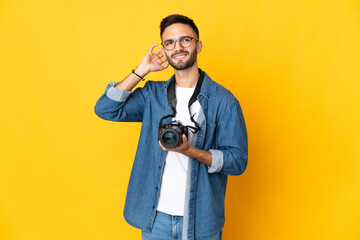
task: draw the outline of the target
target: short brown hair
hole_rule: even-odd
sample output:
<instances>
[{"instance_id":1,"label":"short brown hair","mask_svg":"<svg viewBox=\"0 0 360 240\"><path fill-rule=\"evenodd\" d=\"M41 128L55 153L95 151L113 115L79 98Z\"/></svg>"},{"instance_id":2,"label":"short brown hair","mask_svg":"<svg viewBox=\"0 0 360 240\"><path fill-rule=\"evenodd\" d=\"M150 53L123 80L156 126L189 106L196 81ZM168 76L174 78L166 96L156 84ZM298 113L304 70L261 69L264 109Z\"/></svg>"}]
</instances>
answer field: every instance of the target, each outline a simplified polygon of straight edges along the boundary
<instances>
[{"instance_id":1,"label":"short brown hair","mask_svg":"<svg viewBox=\"0 0 360 240\"><path fill-rule=\"evenodd\" d=\"M195 37L199 38L199 31L193 20L183 15L175 14L167 16L163 19L162 20L160 24L160 37L162 38L163 33L166 28L171 25L176 23L180 23L188 25L193 29L197 36Z\"/></svg>"}]
</instances>

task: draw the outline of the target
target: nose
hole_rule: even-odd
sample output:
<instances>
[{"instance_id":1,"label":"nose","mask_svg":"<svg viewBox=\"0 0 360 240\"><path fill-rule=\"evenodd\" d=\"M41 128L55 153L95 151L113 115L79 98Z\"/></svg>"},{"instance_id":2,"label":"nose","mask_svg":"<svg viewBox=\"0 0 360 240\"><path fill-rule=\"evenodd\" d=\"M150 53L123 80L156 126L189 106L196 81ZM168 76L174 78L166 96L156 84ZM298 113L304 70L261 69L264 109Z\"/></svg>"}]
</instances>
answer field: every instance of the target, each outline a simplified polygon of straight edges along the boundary
<instances>
[{"instance_id":1,"label":"nose","mask_svg":"<svg viewBox=\"0 0 360 240\"><path fill-rule=\"evenodd\" d=\"M180 43L180 39L176 40L175 39L174 45L175 43L174 47L174 50L183 49L183 48Z\"/></svg>"}]
</instances>

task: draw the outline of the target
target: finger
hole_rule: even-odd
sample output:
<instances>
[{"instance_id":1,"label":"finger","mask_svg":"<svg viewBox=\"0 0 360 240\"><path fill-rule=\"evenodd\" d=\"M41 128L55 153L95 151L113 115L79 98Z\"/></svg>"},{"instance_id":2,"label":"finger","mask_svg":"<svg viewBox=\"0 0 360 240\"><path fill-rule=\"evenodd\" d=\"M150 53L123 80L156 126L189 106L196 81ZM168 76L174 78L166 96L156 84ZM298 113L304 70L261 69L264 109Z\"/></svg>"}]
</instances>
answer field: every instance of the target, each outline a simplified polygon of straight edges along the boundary
<instances>
[{"instance_id":1,"label":"finger","mask_svg":"<svg viewBox=\"0 0 360 240\"><path fill-rule=\"evenodd\" d=\"M164 48L161 48L161 51L164 56L166 55L165 52Z\"/></svg>"},{"instance_id":2,"label":"finger","mask_svg":"<svg viewBox=\"0 0 360 240\"><path fill-rule=\"evenodd\" d=\"M153 61L154 64L159 65L163 64L165 61L162 59L157 59Z\"/></svg>"},{"instance_id":3,"label":"finger","mask_svg":"<svg viewBox=\"0 0 360 240\"><path fill-rule=\"evenodd\" d=\"M159 59L160 58L164 57L164 54L160 53L161 54L158 54Z\"/></svg>"},{"instance_id":4,"label":"finger","mask_svg":"<svg viewBox=\"0 0 360 240\"><path fill-rule=\"evenodd\" d=\"M153 49L157 46L158 46L158 43L154 44L150 47L149 52L150 53L152 53Z\"/></svg>"},{"instance_id":5,"label":"finger","mask_svg":"<svg viewBox=\"0 0 360 240\"><path fill-rule=\"evenodd\" d=\"M182 137L183 142L187 142L187 138L185 134L183 134Z\"/></svg>"},{"instance_id":6,"label":"finger","mask_svg":"<svg viewBox=\"0 0 360 240\"><path fill-rule=\"evenodd\" d=\"M166 69L169 65L169 62L166 62L166 63L162 65L162 70Z\"/></svg>"},{"instance_id":7,"label":"finger","mask_svg":"<svg viewBox=\"0 0 360 240\"><path fill-rule=\"evenodd\" d=\"M153 54L157 55L162 52L161 49L162 48L159 49Z\"/></svg>"},{"instance_id":8,"label":"finger","mask_svg":"<svg viewBox=\"0 0 360 240\"><path fill-rule=\"evenodd\" d=\"M167 61L167 58L163 58L161 59L160 60L161 64Z\"/></svg>"},{"instance_id":9,"label":"finger","mask_svg":"<svg viewBox=\"0 0 360 240\"><path fill-rule=\"evenodd\" d=\"M161 67L160 70L161 71L165 69L169 66L169 63L167 62L164 64L159 66Z\"/></svg>"},{"instance_id":10,"label":"finger","mask_svg":"<svg viewBox=\"0 0 360 240\"><path fill-rule=\"evenodd\" d=\"M161 143L159 139L159 144L161 148L165 151L167 150L165 148Z\"/></svg>"}]
</instances>

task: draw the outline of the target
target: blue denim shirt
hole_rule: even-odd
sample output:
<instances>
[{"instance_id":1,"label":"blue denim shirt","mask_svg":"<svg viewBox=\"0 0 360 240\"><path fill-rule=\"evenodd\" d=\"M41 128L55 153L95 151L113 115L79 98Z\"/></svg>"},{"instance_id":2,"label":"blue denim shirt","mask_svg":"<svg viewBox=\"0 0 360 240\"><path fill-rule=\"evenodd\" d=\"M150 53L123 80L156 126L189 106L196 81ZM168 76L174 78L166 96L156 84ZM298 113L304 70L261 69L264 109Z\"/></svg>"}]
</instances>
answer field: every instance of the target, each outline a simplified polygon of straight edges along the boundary
<instances>
[{"instance_id":1,"label":"blue denim shirt","mask_svg":"<svg viewBox=\"0 0 360 240\"><path fill-rule=\"evenodd\" d=\"M189 162L186 190L183 230L183 239L205 239L222 230L224 223L224 201L228 175L239 175L243 173L247 165L247 134L243 114L238 101L228 90L210 79L206 73L197 99L201 105L201 110L196 119L200 126L200 131L194 135L191 144L199 149L210 151L212 155L212 163L210 167L192 158ZM151 232L156 212L163 169L167 152L162 150L158 142L158 128L160 119L166 115L172 114L172 110L167 101L167 88L174 75L167 81L148 81L143 88L137 88L134 92L120 90L114 87L116 82L110 83L96 104L95 113L100 117L107 120L129 122L142 122L140 137L128 187L124 210L124 218L131 225L145 231Z\"/></svg>"}]
</instances>

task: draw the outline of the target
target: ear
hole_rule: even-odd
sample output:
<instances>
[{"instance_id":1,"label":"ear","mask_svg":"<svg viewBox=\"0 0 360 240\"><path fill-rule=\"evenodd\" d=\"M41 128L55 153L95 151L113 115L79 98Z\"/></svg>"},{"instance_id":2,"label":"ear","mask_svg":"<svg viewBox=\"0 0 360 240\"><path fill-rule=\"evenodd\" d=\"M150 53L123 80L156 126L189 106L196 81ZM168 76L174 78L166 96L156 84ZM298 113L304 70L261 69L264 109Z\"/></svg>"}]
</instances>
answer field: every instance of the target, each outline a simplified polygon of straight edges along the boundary
<instances>
[{"instance_id":1,"label":"ear","mask_svg":"<svg viewBox=\"0 0 360 240\"><path fill-rule=\"evenodd\" d=\"M197 53L198 55L201 51L203 46L202 41L198 40L200 41L197 41L197 46L196 51L197 49Z\"/></svg>"}]
</instances>

